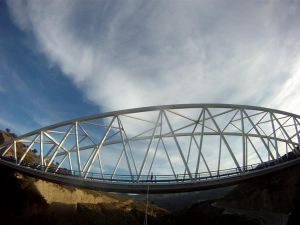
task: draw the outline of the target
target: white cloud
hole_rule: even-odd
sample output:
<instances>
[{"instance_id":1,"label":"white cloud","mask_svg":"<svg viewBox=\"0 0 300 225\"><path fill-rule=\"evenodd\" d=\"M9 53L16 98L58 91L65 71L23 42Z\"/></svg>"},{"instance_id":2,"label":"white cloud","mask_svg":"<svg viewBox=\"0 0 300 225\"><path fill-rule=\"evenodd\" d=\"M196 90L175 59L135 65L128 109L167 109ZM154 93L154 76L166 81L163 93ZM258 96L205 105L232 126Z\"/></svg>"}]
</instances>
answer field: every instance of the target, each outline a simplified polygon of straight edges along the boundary
<instances>
[{"instance_id":1,"label":"white cloud","mask_svg":"<svg viewBox=\"0 0 300 225\"><path fill-rule=\"evenodd\" d=\"M65 74L70 77L88 98L106 110L118 109L159 104L198 102L213 102L238 103L282 107L275 103L269 104L270 100L277 98L278 92L284 92L290 79L294 79L294 64L298 63L295 57L299 47L294 45L299 42L296 16L298 17L297 8L287 2L262 3L233 1L229 3L218 1L211 2L187 1L118 2L106 1L85 3L78 1L8 1L14 20L23 29L32 32L42 52L53 62L57 63ZM293 97L293 92L289 95Z\"/></svg>"},{"instance_id":2,"label":"white cloud","mask_svg":"<svg viewBox=\"0 0 300 225\"><path fill-rule=\"evenodd\" d=\"M39 49L53 63L57 64L66 76L70 77L87 98L99 106L105 111L119 109L161 104L216 102L257 105L278 108L300 114L300 98L298 98L299 76L299 48L300 34L299 25L300 17L298 4L287 1L272 1L268 2L242 1L113 1L75 1L71 0L35 1L25 1L9 0L8 4L14 21L22 30L32 33Z\"/></svg>"},{"instance_id":3,"label":"white cloud","mask_svg":"<svg viewBox=\"0 0 300 225\"><path fill-rule=\"evenodd\" d=\"M293 65L292 63L290 70L291 74L292 75L287 77L282 89L279 90L278 93L274 99L271 103L273 105L283 109L287 111L294 112L299 114L300 113L299 106L299 98L298 98L300 83L300 54L298 54L298 55L294 61Z\"/></svg>"}]
</instances>

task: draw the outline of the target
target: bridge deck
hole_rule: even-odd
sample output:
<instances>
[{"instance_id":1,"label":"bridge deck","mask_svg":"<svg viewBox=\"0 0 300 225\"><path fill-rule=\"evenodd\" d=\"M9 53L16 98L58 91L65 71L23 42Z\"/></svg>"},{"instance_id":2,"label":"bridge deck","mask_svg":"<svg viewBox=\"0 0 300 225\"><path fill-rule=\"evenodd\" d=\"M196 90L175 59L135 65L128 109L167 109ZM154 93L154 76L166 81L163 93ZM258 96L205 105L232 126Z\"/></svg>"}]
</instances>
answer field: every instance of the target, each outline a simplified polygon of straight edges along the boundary
<instances>
[{"instance_id":1,"label":"bridge deck","mask_svg":"<svg viewBox=\"0 0 300 225\"><path fill-rule=\"evenodd\" d=\"M62 122L38 129L18 137L12 137L10 141L0 145L0 164L10 167L17 171L26 173L32 176L64 184L100 190L138 193L145 192L150 186L150 192L156 193L188 191L206 189L234 184L295 165L299 162L300 128L300 116L287 112L259 107L240 105L216 104L185 104L159 106L131 109L111 112L79 118Z\"/></svg>"},{"instance_id":2,"label":"bridge deck","mask_svg":"<svg viewBox=\"0 0 300 225\"><path fill-rule=\"evenodd\" d=\"M268 174L270 174L298 165L300 162L300 157L282 163L259 166L255 165L249 166L244 172L240 173L238 169L226 170L232 172L210 176L201 176L197 179L189 180L191 179L180 179L180 175L177 179L158 179L154 180L148 179L142 179L138 182L132 182L132 180L126 179L111 179L99 178L91 175L86 178L75 175L60 174L39 169L35 169L25 166L20 166L6 160L0 159L0 164L13 169L18 172L26 174L33 177L49 181L60 184L68 185L102 191L132 193L146 193L148 188L150 193L166 193L187 192L192 191L205 190L222 187L234 185L245 181L251 179Z\"/></svg>"}]
</instances>

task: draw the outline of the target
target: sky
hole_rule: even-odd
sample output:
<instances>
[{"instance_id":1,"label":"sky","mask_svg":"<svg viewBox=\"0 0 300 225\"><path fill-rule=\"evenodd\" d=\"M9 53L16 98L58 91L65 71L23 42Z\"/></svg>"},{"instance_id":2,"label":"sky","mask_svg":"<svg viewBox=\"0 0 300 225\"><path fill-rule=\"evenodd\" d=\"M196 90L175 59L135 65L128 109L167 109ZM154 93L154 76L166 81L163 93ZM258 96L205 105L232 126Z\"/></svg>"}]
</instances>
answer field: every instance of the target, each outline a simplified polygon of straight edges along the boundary
<instances>
[{"instance_id":1,"label":"sky","mask_svg":"<svg viewBox=\"0 0 300 225\"><path fill-rule=\"evenodd\" d=\"M37 0L9 0L0 2L0 129L9 128L18 134L72 118L115 110L154 105L189 103L219 103L242 104L269 107L300 114L300 100L299 96L300 77L300 1L249 1L185 0L153 1L123 0L116 1L64 0L41 1Z\"/></svg>"}]
</instances>

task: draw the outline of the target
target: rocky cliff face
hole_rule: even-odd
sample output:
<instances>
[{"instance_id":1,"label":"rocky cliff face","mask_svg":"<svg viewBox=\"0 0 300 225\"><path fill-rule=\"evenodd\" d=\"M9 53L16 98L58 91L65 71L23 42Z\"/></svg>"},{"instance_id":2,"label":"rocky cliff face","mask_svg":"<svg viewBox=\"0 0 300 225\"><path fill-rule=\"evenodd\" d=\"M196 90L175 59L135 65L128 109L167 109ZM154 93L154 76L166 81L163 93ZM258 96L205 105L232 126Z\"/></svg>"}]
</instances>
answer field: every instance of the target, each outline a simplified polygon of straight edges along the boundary
<instances>
[{"instance_id":1,"label":"rocky cliff face","mask_svg":"<svg viewBox=\"0 0 300 225\"><path fill-rule=\"evenodd\" d=\"M1 183L0 202L0 224L7 224L11 225L16 224L20 225L51 224L57 225L70 224L78 224L82 225L89 224L101 224L112 225L117 224L132 225L144 223L146 205L144 202L108 193L76 188L57 184L29 177L15 172L8 168L0 165L0 179ZM162 224L160 218L167 216L169 212L149 203L147 212L147 216L149 223L156 224ZM0 131L0 144L14 139L15 135L5 131ZM18 147L23 148L23 146Z\"/></svg>"},{"instance_id":2,"label":"rocky cliff face","mask_svg":"<svg viewBox=\"0 0 300 225\"><path fill-rule=\"evenodd\" d=\"M97 204L100 203L116 203L120 201L116 196L110 195L106 193L87 190L69 187L41 180L36 180L33 184L38 192L41 194L48 204L58 203L62 203L66 204L75 205L79 203Z\"/></svg>"},{"instance_id":3,"label":"rocky cliff face","mask_svg":"<svg viewBox=\"0 0 300 225\"><path fill-rule=\"evenodd\" d=\"M282 171L261 177L251 180L239 185L229 193L222 199L217 202L218 206L243 209L254 210L267 211L281 213L290 213L295 206L295 200L300 193L300 167L296 166Z\"/></svg>"},{"instance_id":4,"label":"rocky cliff face","mask_svg":"<svg viewBox=\"0 0 300 225\"><path fill-rule=\"evenodd\" d=\"M103 192L99 192L60 185L32 178L16 173L5 167L0 166L1 191L0 196L0 224L20 225L51 224L57 225L70 224L104 224L108 225L113 224L135 225L144 223L146 204L142 201L134 200L128 197ZM286 170L251 180L232 188L228 194L218 195L218 199L199 202L198 195L194 195L195 203L190 207L174 212L170 212L154 205L150 204L147 212L148 224L179 225L183 224L196 225L221 224L225 225L230 224L272 224L280 219L283 224L300 224L300 166L295 166ZM8 133L0 134L0 140L6 140L13 137Z\"/></svg>"},{"instance_id":5,"label":"rocky cliff face","mask_svg":"<svg viewBox=\"0 0 300 225\"><path fill-rule=\"evenodd\" d=\"M145 216L146 203L119 196L112 194L87 190L64 186L24 176L0 165L1 192L0 205L0 224L16 224L20 225L50 224L58 225L69 224L78 224L82 225L89 224L102 224L111 225L116 224L133 225L142 224ZM161 219L169 215L168 211L151 204L149 204L147 214L149 224L164 224Z\"/></svg>"}]
</instances>

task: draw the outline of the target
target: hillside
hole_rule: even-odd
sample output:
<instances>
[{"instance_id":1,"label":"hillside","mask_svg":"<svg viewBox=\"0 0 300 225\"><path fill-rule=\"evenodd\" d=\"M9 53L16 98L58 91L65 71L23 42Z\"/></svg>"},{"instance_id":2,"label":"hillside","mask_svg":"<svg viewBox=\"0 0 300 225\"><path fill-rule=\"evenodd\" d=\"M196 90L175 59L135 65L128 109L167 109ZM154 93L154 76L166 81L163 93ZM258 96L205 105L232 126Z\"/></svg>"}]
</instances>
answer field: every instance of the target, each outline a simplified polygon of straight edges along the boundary
<instances>
[{"instance_id":1,"label":"hillside","mask_svg":"<svg viewBox=\"0 0 300 225\"><path fill-rule=\"evenodd\" d=\"M205 192L195 192L176 195L162 196L157 195L149 196L150 201L168 207L168 211L154 204L150 204L148 210L148 224L180 225L185 224L193 225L199 224L203 225L214 224L224 225L231 224L239 225L256 224L300 224L299 214L300 208L300 165L277 173L266 175L226 189L218 189ZM74 224L104 224L108 225L117 224L144 224L146 204L142 201L146 196L137 196L133 199L129 196L103 192L99 192L60 185L28 177L1 166L0 167L1 190L0 207L0 224L32 224L51 224L55 225ZM7 132L0 132L0 140L7 138L14 138ZM186 207L178 207L181 205Z\"/></svg>"},{"instance_id":2,"label":"hillside","mask_svg":"<svg viewBox=\"0 0 300 225\"><path fill-rule=\"evenodd\" d=\"M112 194L81 189L64 186L24 176L1 166L0 167L0 178L2 182L2 194L0 202L0 213L1 217L0 224L41 224L41 221L47 221L47 224L108 224L142 224L144 219L146 205L142 202L119 196ZM161 224L158 218L168 215L168 211L150 204L148 210L148 220L154 222L151 224Z\"/></svg>"},{"instance_id":3,"label":"hillside","mask_svg":"<svg viewBox=\"0 0 300 225\"><path fill-rule=\"evenodd\" d=\"M131 225L143 223L145 215L146 204L141 201L133 200L125 196L120 196L115 194L82 189L61 185L33 178L17 173L3 166L0 166L1 191L0 206L0 224L41 224L41 221L47 221L47 224L108 224L131 224ZM151 204L148 205L148 221L153 224L160 224L159 219L168 215L168 211ZM0 131L0 145L5 141L13 140L16 136L6 131ZM23 146L18 147L23 148Z\"/></svg>"},{"instance_id":4,"label":"hillside","mask_svg":"<svg viewBox=\"0 0 300 225\"><path fill-rule=\"evenodd\" d=\"M143 224L145 212L146 204L143 202L110 193L92 191L88 190L69 187L27 177L9 170L9 169L0 166L0 178L3 182L2 189L5 194L1 197L0 204L1 209L0 214L2 219L0 224L29 224L33 225L37 224L41 224L41 221L47 221L47 224L63 225L64 224L78 224L82 225L89 224L104 224L108 225L117 224L131 225L139 224ZM208 201L201 203L196 203L190 208L174 212L170 212L157 206L150 204L148 210L148 224L165 224L169 225L190 224L199 224L199 218L201 218L201 224L230 224L233 222L238 225L257 224L255 219L247 216L239 215L223 215L224 210L215 207L211 205L212 201Z\"/></svg>"}]
</instances>

